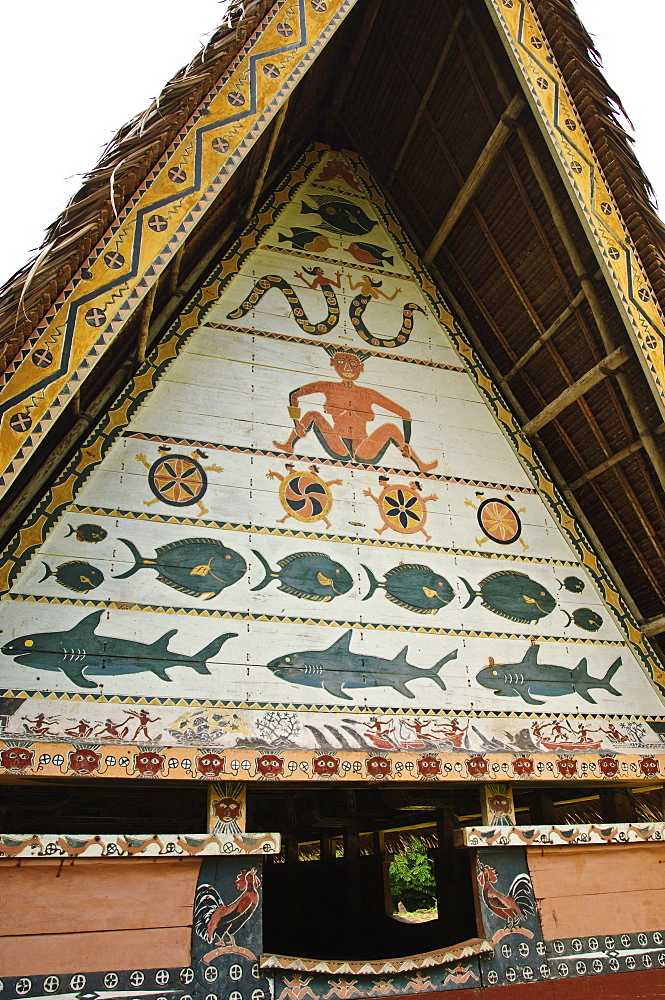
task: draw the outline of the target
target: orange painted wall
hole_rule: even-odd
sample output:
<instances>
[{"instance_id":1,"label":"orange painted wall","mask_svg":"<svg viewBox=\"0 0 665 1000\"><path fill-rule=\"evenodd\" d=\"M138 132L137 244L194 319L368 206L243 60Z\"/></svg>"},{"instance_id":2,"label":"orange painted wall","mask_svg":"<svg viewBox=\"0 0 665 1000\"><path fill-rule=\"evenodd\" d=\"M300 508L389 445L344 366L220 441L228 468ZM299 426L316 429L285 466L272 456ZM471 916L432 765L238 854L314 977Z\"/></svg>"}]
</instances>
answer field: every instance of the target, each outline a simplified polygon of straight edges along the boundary
<instances>
[{"instance_id":1,"label":"orange painted wall","mask_svg":"<svg viewBox=\"0 0 665 1000\"><path fill-rule=\"evenodd\" d=\"M545 939L574 937L579 935L612 934L662 929L665 919L665 844L643 844L542 848L528 850L528 862L538 904Z\"/></svg>"},{"instance_id":2,"label":"orange painted wall","mask_svg":"<svg viewBox=\"0 0 665 1000\"><path fill-rule=\"evenodd\" d=\"M189 965L193 900L201 861L196 859L105 859L0 861L0 974L4 976L182 966Z\"/></svg>"}]
</instances>

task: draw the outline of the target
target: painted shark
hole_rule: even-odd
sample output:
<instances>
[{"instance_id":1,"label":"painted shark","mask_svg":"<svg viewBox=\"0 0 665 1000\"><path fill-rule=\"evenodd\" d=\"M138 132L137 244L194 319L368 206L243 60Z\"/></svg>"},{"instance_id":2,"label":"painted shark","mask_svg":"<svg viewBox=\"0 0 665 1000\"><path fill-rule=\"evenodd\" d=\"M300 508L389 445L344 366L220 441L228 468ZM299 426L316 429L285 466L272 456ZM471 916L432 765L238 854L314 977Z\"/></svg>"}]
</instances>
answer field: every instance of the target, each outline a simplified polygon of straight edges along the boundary
<instances>
[{"instance_id":1,"label":"painted shark","mask_svg":"<svg viewBox=\"0 0 665 1000\"><path fill-rule=\"evenodd\" d=\"M351 628L326 649L302 651L284 654L270 661L266 666L277 676L291 683L321 688L331 695L347 700L352 700L344 688L361 688L390 687L411 700L416 696L405 686L417 678L430 678L443 690L447 690L445 684L438 674L443 665L457 656L457 649L453 650L429 668L419 668L407 663L407 653L408 647L404 647L392 660L351 652L350 647L352 633Z\"/></svg>"},{"instance_id":2,"label":"painted shark","mask_svg":"<svg viewBox=\"0 0 665 1000\"><path fill-rule=\"evenodd\" d=\"M81 620L72 628L66 631L38 633L16 637L2 647L0 652L15 659L19 663L35 668L49 670L61 670L76 686L93 687L97 686L86 674L114 676L151 670L161 680L171 681L165 670L174 666L190 666L199 674L210 674L205 662L216 655L226 639L235 637L238 633L226 633L218 637L193 656L168 650L169 640L177 633L177 629L170 630L150 644L111 636L94 634L105 609L98 609Z\"/></svg>"},{"instance_id":3,"label":"painted shark","mask_svg":"<svg viewBox=\"0 0 665 1000\"><path fill-rule=\"evenodd\" d=\"M621 656L614 661L602 679L589 676L586 658L582 658L575 668L570 668L538 662L539 644L529 646L522 660L518 663L496 664L491 658L489 665L481 669L476 677L478 683L491 690L497 695L509 697L521 697L527 704L540 705L546 703L533 696L538 695L544 698L576 694L592 704L597 704L589 692L591 688L602 689L620 698L622 694L610 684L622 663Z\"/></svg>"}]
</instances>

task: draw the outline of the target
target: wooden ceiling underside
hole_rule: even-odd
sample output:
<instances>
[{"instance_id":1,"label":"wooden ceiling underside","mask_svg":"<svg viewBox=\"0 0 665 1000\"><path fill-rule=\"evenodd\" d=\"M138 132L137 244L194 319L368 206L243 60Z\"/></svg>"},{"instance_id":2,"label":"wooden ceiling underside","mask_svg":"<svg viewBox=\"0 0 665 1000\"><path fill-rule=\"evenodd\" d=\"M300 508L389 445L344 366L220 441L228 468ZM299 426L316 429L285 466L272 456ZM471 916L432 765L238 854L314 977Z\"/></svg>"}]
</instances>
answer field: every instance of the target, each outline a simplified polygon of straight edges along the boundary
<instances>
[{"instance_id":1,"label":"wooden ceiling underside","mask_svg":"<svg viewBox=\"0 0 665 1000\"><path fill-rule=\"evenodd\" d=\"M178 309L245 225L246 218L312 139L360 152L462 325L463 325L581 524L606 557L618 585L640 621L665 619L665 426L591 246L484 5L472 0L361 0L292 94L285 115L250 153L162 279L150 308L129 322L79 406L93 418L115 390L108 385L124 364L127 381L138 356L161 335ZM60 465L79 439L72 430L80 416L74 411L64 416L10 496L9 531L36 493L27 487L36 469L61 441Z\"/></svg>"}]
</instances>

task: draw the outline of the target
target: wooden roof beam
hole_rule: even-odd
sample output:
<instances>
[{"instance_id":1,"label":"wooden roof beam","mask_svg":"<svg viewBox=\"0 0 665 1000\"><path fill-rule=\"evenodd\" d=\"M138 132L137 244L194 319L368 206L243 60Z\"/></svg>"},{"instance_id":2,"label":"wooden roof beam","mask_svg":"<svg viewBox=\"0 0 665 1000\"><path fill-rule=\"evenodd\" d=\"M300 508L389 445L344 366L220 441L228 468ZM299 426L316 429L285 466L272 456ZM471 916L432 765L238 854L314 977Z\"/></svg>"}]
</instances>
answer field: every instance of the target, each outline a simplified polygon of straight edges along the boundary
<instances>
[{"instance_id":1,"label":"wooden roof beam","mask_svg":"<svg viewBox=\"0 0 665 1000\"><path fill-rule=\"evenodd\" d=\"M643 635L648 638L665 633L665 615L655 618L640 624L640 629Z\"/></svg>"},{"instance_id":2,"label":"wooden roof beam","mask_svg":"<svg viewBox=\"0 0 665 1000\"><path fill-rule=\"evenodd\" d=\"M632 454L644 447L644 441L640 438L622 449L618 452L593 468L589 470L573 482L569 484L568 488L572 491L576 490L586 483L592 480L617 464L621 462ZM658 435L665 432L665 423L662 423L653 430L653 435Z\"/></svg>"},{"instance_id":3,"label":"wooden roof beam","mask_svg":"<svg viewBox=\"0 0 665 1000\"><path fill-rule=\"evenodd\" d=\"M606 377L626 363L631 357L631 353L626 347L619 347L588 371L572 385L568 387L554 400L545 406L541 412L522 427L522 431L527 437L531 437L562 413L569 406Z\"/></svg>"},{"instance_id":4,"label":"wooden roof beam","mask_svg":"<svg viewBox=\"0 0 665 1000\"><path fill-rule=\"evenodd\" d=\"M508 139L512 131L517 127L519 116L526 106L526 102L521 95L514 95L491 135L438 230L422 256L423 263L427 266L431 263L471 200Z\"/></svg>"}]
</instances>

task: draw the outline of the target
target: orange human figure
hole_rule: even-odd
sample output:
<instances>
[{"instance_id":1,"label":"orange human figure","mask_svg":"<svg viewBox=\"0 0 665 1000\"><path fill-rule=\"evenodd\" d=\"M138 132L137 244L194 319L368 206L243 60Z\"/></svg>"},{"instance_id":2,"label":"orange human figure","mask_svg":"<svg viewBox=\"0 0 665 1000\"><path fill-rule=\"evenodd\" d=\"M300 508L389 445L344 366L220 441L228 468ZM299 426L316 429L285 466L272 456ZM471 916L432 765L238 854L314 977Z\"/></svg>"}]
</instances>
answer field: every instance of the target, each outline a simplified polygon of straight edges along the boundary
<instances>
[{"instance_id":1,"label":"orange human figure","mask_svg":"<svg viewBox=\"0 0 665 1000\"><path fill-rule=\"evenodd\" d=\"M380 296L388 301L393 301L401 291L399 287L395 289L391 296L380 290L383 283L381 280L373 281L368 275L363 275L356 284L354 283L349 275L349 286L352 291L358 289L360 290L360 295L376 301Z\"/></svg>"},{"instance_id":2,"label":"orange human figure","mask_svg":"<svg viewBox=\"0 0 665 1000\"><path fill-rule=\"evenodd\" d=\"M411 416L409 411L375 390L355 384L364 369L362 358L350 351L334 351L330 363L341 380L340 383L322 380L310 383L292 391L289 396L289 415L294 419L294 429L285 443L274 441L275 446L291 454L297 441L313 430L327 454L336 459L356 460L365 463L377 463L392 443L399 448L404 458L413 460L422 474L438 466L438 461L423 463L410 445L411 427ZM384 423L369 434L366 425L374 419L373 407L381 407L402 419L402 430L393 423ZM325 398L324 411L331 417L330 421L318 411L307 411L303 417L298 404L301 398L321 393Z\"/></svg>"}]
</instances>

